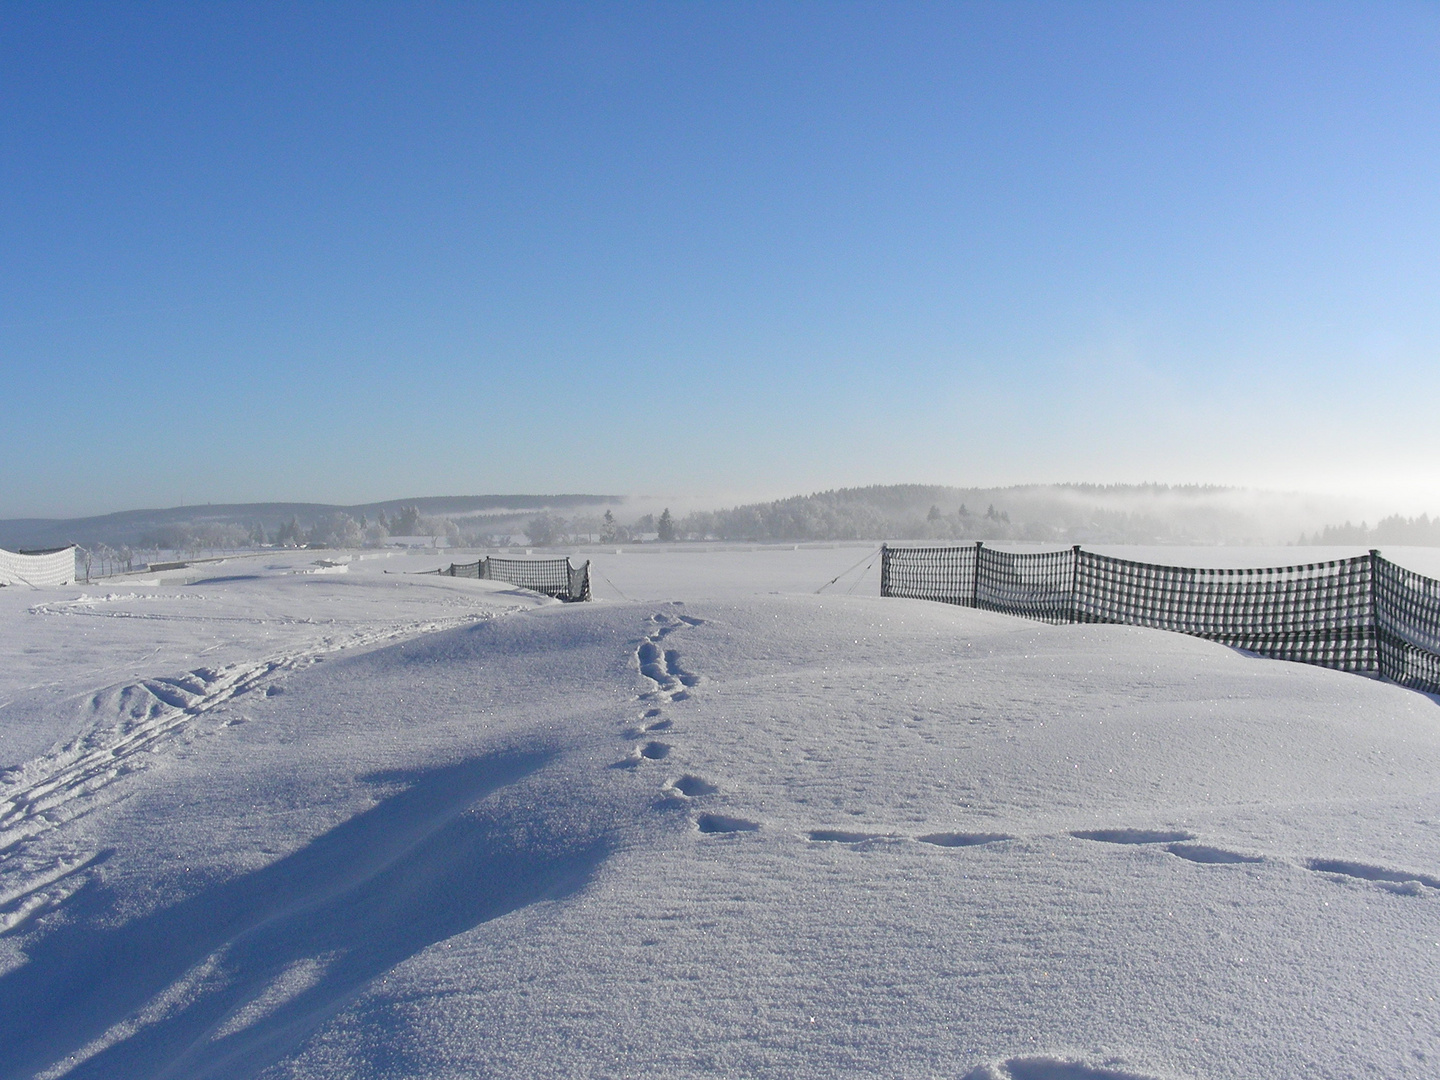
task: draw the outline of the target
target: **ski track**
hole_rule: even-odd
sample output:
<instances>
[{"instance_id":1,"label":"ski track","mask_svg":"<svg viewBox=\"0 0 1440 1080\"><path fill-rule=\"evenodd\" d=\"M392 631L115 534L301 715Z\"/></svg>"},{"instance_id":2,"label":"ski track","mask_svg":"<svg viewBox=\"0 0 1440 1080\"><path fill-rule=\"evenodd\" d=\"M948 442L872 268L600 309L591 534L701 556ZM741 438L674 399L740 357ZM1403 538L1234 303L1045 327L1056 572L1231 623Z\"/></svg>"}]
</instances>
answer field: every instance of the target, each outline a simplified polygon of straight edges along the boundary
<instances>
[{"instance_id":1,"label":"ski track","mask_svg":"<svg viewBox=\"0 0 1440 1080\"><path fill-rule=\"evenodd\" d=\"M379 645L473 623L505 612L484 612L359 630L344 636L320 638L302 650L253 662L209 667L107 687L90 694L88 709L91 719L82 732L50 752L0 773L0 935L8 934L61 903L89 880L89 872L109 857L109 852L77 851L54 853L30 852L40 838L121 798L114 785L126 776L144 770L168 749L245 720L238 716L217 717L207 726L201 719L242 696L263 690L267 695L283 692L278 680L339 652ZM65 609L47 614L93 614Z\"/></svg>"}]
</instances>

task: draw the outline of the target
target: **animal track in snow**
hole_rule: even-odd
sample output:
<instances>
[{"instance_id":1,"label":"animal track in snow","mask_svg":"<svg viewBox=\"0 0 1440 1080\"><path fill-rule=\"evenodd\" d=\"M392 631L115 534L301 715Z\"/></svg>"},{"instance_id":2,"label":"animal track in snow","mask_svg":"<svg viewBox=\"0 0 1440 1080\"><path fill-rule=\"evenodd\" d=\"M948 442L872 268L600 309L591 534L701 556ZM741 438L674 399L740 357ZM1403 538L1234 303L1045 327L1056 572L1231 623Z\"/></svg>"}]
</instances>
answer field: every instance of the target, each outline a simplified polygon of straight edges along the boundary
<instances>
[{"instance_id":1,"label":"animal track in snow","mask_svg":"<svg viewBox=\"0 0 1440 1080\"><path fill-rule=\"evenodd\" d=\"M1244 854L1206 845L1179 842L1169 844L1166 849L1171 854L1195 863L1213 865L1258 863L1264 861L1264 856Z\"/></svg>"},{"instance_id":2,"label":"animal track in snow","mask_svg":"<svg viewBox=\"0 0 1440 1080\"><path fill-rule=\"evenodd\" d=\"M1015 839L1008 834L992 833L938 832L915 837L920 842L945 847L960 847L979 846L1002 841Z\"/></svg>"},{"instance_id":3,"label":"animal track in snow","mask_svg":"<svg viewBox=\"0 0 1440 1080\"><path fill-rule=\"evenodd\" d=\"M1166 831L1121 828L1117 829L1084 830L1072 831L1069 835L1076 838L1113 844L1134 845L1183 842L1196 839L1193 834L1182 831Z\"/></svg>"},{"instance_id":4,"label":"animal track in snow","mask_svg":"<svg viewBox=\"0 0 1440 1080\"><path fill-rule=\"evenodd\" d=\"M1107 1062L1095 1067L1077 1061L1044 1056L1012 1057L1004 1061L980 1066L965 1074L962 1080L1156 1080L1150 1076L1133 1072L1120 1067L1118 1062Z\"/></svg>"},{"instance_id":5,"label":"animal track in snow","mask_svg":"<svg viewBox=\"0 0 1440 1080\"><path fill-rule=\"evenodd\" d=\"M745 819L717 814L706 813L698 816L696 820L697 829L702 833L711 834L749 832L758 831L761 827L759 823Z\"/></svg>"},{"instance_id":6,"label":"animal track in snow","mask_svg":"<svg viewBox=\"0 0 1440 1080\"><path fill-rule=\"evenodd\" d=\"M1432 876L1405 871L1389 869L1345 860L1321 859L1309 859L1304 864L1307 869L1317 872L1372 882L1390 891L1405 895L1422 895L1422 887L1430 889L1440 889L1440 880Z\"/></svg>"}]
</instances>

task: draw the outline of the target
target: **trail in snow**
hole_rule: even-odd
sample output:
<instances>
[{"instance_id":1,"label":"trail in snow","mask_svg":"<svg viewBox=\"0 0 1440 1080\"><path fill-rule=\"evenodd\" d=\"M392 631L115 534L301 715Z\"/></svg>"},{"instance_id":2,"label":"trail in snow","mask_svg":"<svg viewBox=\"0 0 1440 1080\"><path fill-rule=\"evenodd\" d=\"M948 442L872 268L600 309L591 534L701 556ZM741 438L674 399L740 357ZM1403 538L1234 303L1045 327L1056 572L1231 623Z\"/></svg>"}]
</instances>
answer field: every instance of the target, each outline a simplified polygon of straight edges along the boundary
<instances>
[{"instance_id":1,"label":"trail in snow","mask_svg":"<svg viewBox=\"0 0 1440 1080\"><path fill-rule=\"evenodd\" d=\"M490 615L478 614L357 632L339 639L326 638L312 650L219 669L205 668L104 688L91 695L88 708L93 720L86 731L50 753L5 771L0 792L0 856L9 855L17 844L82 812L68 807L76 798L93 795L121 776L144 766L145 758L137 755L158 753L167 744L193 730L195 719L245 694L261 690L282 693L277 681L341 651L359 649L474 622ZM243 722L236 716L225 723Z\"/></svg>"},{"instance_id":2,"label":"trail in snow","mask_svg":"<svg viewBox=\"0 0 1440 1080\"><path fill-rule=\"evenodd\" d=\"M373 647L480 621L517 605L485 611L354 628L329 620L290 619L288 625L323 626L326 632L306 643L309 647L251 662L205 667L105 687L90 694L85 708L88 718L80 732L46 753L0 772L0 935L59 904L86 882L88 871L104 862L105 853L77 850L31 858L27 852L35 838L92 813L119 797L117 782L150 766L168 750L206 733L246 721L242 713L221 709L246 695L283 693L282 680L334 655ZM204 602L202 594L171 593L162 597L114 593L30 606L30 614L76 616L209 624L220 622L267 626L274 618L112 610L114 602Z\"/></svg>"},{"instance_id":3,"label":"trail in snow","mask_svg":"<svg viewBox=\"0 0 1440 1080\"><path fill-rule=\"evenodd\" d=\"M695 689L703 684L703 678L682 664L680 649L667 642L671 635L703 626L705 620L678 613L662 611L649 617L654 629L645 636L634 654L639 673L651 688L641 692L636 699L639 703L661 702L646 709L641 717L642 725L625 732L628 739L672 731L675 721L665 715L665 706L688 700ZM660 788L662 805L667 802L698 806L698 800L721 793L719 786L699 776L686 774L664 782ZM692 817L698 832L706 835L754 832L761 828L760 823L749 819L699 810ZM628 755L611 767L633 768L646 761L659 762L671 757L672 744L653 738L632 747Z\"/></svg>"}]
</instances>

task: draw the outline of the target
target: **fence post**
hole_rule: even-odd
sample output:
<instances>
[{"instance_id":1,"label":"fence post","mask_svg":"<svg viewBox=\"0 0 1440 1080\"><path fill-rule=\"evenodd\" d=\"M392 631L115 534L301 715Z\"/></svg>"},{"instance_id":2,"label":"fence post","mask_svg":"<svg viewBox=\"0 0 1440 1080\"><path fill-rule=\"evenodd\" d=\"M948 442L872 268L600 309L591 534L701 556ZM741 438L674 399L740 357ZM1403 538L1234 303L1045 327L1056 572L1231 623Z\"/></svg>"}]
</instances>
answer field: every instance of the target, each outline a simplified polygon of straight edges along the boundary
<instances>
[{"instance_id":1,"label":"fence post","mask_svg":"<svg viewBox=\"0 0 1440 1080\"><path fill-rule=\"evenodd\" d=\"M889 585L890 558L888 545L881 543L880 597L886 597L890 596Z\"/></svg>"},{"instance_id":2,"label":"fence post","mask_svg":"<svg viewBox=\"0 0 1440 1080\"><path fill-rule=\"evenodd\" d=\"M1381 556L1379 549L1371 549L1369 553L1370 561L1370 595L1369 614L1374 643L1376 672L1381 678L1392 677L1387 674L1379 615L1378 592Z\"/></svg>"},{"instance_id":3,"label":"fence post","mask_svg":"<svg viewBox=\"0 0 1440 1080\"><path fill-rule=\"evenodd\" d=\"M1079 579L1079 571L1081 559L1081 545L1075 544L1072 550L1072 581L1070 619L1071 624L1078 622L1079 593L1080 588Z\"/></svg>"},{"instance_id":4,"label":"fence post","mask_svg":"<svg viewBox=\"0 0 1440 1080\"><path fill-rule=\"evenodd\" d=\"M978 608L978 591L983 545L983 541L976 541L975 548L974 570L972 580L971 608Z\"/></svg>"}]
</instances>

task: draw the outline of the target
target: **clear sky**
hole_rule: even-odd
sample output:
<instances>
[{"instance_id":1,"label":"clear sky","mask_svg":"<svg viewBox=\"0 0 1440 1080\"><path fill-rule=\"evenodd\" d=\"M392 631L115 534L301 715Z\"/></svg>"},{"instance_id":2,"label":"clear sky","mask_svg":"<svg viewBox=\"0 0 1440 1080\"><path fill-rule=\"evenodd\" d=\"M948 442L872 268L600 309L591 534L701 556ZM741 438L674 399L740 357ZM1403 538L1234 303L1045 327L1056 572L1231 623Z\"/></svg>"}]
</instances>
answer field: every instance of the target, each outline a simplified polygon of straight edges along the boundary
<instances>
[{"instance_id":1,"label":"clear sky","mask_svg":"<svg viewBox=\"0 0 1440 1080\"><path fill-rule=\"evenodd\" d=\"M67 516L188 501L361 501L414 495L586 491L740 499L878 482L1163 481L1385 493L1399 510L1440 512L1440 5L1428 4L802 4L4 4L0 23L0 516Z\"/></svg>"}]
</instances>

